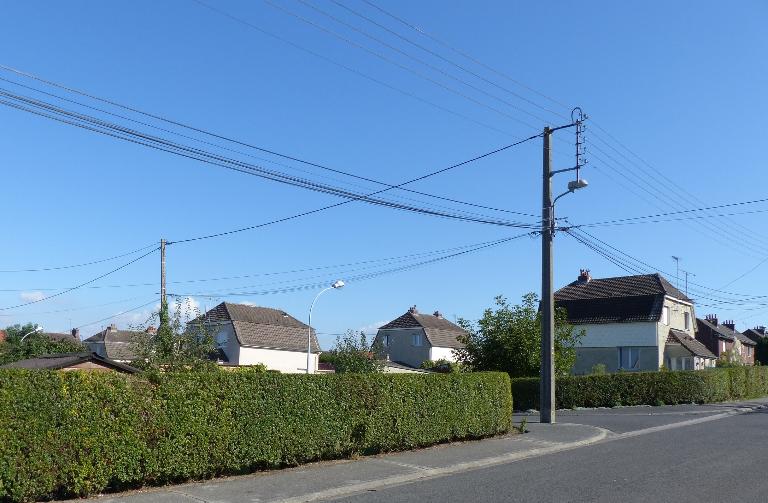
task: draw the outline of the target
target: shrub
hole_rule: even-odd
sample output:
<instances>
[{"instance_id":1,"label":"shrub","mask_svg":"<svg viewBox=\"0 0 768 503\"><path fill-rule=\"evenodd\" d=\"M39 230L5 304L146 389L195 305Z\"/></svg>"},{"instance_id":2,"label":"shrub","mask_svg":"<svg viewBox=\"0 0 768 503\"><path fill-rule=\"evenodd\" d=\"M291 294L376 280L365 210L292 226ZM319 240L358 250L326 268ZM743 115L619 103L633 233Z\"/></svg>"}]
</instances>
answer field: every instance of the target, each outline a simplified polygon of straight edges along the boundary
<instances>
[{"instance_id":1,"label":"shrub","mask_svg":"<svg viewBox=\"0 0 768 503\"><path fill-rule=\"evenodd\" d=\"M453 440L477 438L510 431L512 415L511 384L507 375L499 373L429 375L348 374L342 375L285 375L254 371L212 372L172 372L154 375L151 382L141 377L107 373L2 370L0 380L0 500L20 501L53 497L84 496L102 491L241 473L323 459L417 447Z\"/></svg>"},{"instance_id":2,"label":"shrub","mask_svg":"<svg viewBox=\"0 0 768 503\"><path fill-rule=\"evenodd\" d=\"M558 377L556 383L557 408L592 407L612 407L618 405L643 405L717 402L753 398L768 395L768 367L740 367L691 371L659 372L629 372L600 375ZM516 406L521 410L539 407L539 378L520 378L512 380L512 390Z\"/></svg>"}]
</instances>

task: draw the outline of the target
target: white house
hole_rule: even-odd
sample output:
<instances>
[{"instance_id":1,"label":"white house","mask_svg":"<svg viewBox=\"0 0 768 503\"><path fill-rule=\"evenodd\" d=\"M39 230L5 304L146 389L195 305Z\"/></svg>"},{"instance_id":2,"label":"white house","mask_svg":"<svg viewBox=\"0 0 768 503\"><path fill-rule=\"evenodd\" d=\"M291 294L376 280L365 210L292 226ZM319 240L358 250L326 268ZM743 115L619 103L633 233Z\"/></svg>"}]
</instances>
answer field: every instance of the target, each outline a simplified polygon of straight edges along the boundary
<instances>
[{"instance_id":1,"label":"white house","mask_svg":"<svg viewBox=\"0 0 768 503\"><path fill-rule=\"evenodd\" d=\"M456 361L453 350L465 347L457 338L466 335L466 331L457 325L447 320L437 311L431 315L419 313L416 306L412 306L405 314L379 328L374 343L380 346L389 360L407 365L411 367L418 367L426 360L439 360Z\"/></svg>"},{"instance_id":2,"label":"white house","mask_svg":"<svg viewBox=\"0 0 768 503\"><path fill-rule=\"evenodd\" d=\"M592 279L589 270L581 270L578 280L555 292L556 307L566 309L569 323L576 325L576 330L584 330L585 334L576 350L576 360L573 373L578 374L590 373L595 365L603 364L609 372L619 371L659 370L663 364L672 370L693 369L715 366L716 357L696 338L696 320L693 301L658 274L637 275L598 279Z\"/></svg>"},{"instance_id":3,"label":"white house","mask_svg":"<svg viewBox=\"0 0 768 503\"><path fill-rule=\"evenodd\" d=\"M269 369L287 373L302 373L306 371L307 363L307 346L309 327L280 309L261 307L223 302L193 321L202 323L213 336L226 362L238 366L264 364ZM318 368L320 348L313 328L311 336L310 372L315 373Z\"/></svg>"}]
</instances>

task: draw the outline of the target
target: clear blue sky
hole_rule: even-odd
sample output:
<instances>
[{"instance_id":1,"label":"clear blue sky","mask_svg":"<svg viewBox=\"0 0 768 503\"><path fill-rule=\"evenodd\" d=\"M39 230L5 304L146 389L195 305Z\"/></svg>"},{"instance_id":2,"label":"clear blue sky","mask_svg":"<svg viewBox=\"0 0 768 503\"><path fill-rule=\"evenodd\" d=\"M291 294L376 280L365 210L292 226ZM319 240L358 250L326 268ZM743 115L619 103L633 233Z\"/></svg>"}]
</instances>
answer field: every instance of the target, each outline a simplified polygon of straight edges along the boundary
<instances>
[{"instance_id":1,"label":"clear blue sky","mask_svg":"<svg viewBox=\"0 0 768 503\"><path fill-rule=\"evenodd\" d=\"M430 70L293 0L274 0L281 6L342 34L473 99L462 97L331 36L263 2L216 1L216 7L387 84L492 127L485 127L350 72L187 0L161 2L4 2L0 30L1 63L238 139L395 184L488 151L563 121L506 91L567 115L571 106L581 105L596 123L659 171L661 176L589 124L588 189L561 200L557 212L575 224L765 198L768 175L765 164L768 71L767 4L748 0L727 8L720 2L653 2L631 5L621 2L381 2L382 6L535 90L569 106L565 108L453 53L357 0L341 2L498 84L498 88L464 73L325 0L306 1L483 90L487 95ZM172 240L247 226L336 202L334 197L274 183L109 138L0 106L0 165L2 169L3 240L0 270L65 265L113 256L165 238ZM431 217L354 203L301 219L229 237L168 247L168 281L248 275L342 264L449 248L513 235L518 230ZM539 291L539 241L528 238L409 271L355 283L321 298L315 312L315 325L325 335L377 325L398 316L415 303L421 310L474 319L501 293L516 301L527 291ZM768 257L766 213L594 229L590 232L621 250L674 275L673 254L698 284L719 289ZM541 143L539 139L411 186L415 190L536 215L540 210ZM54 332L85 324L152 300L158 290L159 260L155 254L85 288L25 307L0 311L0 324L33 321ZM0 307L12 306L89 280L133 258L129 257L88 267L54 272L0 274L0 298ZM189 293L264 290L355 275L369 265L213 282L169 284L170 292ZM597 278L625 274L621 269L564 235L557 235L555 286L572 281L584 266ZM766 301L716 294L730 303L702 300L697 313L736 319L740 328L768 323ZM316 289L271 295L221 298L281 308L303 320ZM725 289L745 295L765 295L768 262ZM555 167L572 166L572 132L557 132ZM438 204L504 217L509 216L400 193L425 204ZM116 318L120 326L139 322L152 306ZM343 178L291 163L308 174L270 165L302 176ZM40 84L3 72L1 77L45 88ZM83 328L84 337L98 331L107 321ZM556 178L555 191L563 190L570 176ZM201 307L222 300L194 297ZM765 203L728 211L762 210ZM326 348L335 337L324 335L320 340ZM0 88L22 91L2 81ZM595 133L623 154L600 142Z\"/></svg>"}]
</instances>

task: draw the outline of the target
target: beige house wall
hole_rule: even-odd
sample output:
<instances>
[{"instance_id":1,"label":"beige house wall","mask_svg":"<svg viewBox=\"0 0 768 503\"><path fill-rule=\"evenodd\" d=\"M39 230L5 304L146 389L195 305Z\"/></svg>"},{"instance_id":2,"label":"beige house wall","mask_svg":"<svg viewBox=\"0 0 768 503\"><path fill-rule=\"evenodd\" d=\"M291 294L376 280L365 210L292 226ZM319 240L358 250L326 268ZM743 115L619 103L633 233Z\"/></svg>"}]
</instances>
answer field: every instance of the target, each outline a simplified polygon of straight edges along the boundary
<instances>
[{"instance_id":1,"label":"beige house wall","mask_svg":"<svg viewBox=\"0 0 768 503\"><path fill-rule=\"evenodd\" d=\"M379 330L375 339L375 344L381 343L385 354L391 361L400 362L413 367L420 367L425 360L431 359L431 347L422 328L406 328L404 329L395 329ZM420 333L422 340L422 346L413 346L413 336ZM383 345L383 336L388 335L388 344Z\"/></svg>"}]
</instances>

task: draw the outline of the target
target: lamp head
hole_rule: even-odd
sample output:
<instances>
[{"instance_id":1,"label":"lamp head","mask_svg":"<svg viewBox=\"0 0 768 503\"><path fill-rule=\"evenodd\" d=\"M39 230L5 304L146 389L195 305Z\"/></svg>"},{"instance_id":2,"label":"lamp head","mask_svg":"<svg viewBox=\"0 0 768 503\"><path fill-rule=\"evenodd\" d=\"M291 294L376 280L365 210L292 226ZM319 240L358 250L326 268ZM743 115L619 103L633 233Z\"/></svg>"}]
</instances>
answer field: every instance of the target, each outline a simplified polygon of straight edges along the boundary
<instances>
[{"instance_id":1,"label":"lamp head","mask_svg":"<svg viewBox=\"0 0 768 503\"><path fill-rule=\"evenodd\" d=\"M34 332L41 332L43 331L43 327L38 325L35 329Z\"/></svg>"},{"instance_id":2,"label":"lamp head","mask_svg":"<svg viewBox=\"0 0 768 503\"><path fill-rule=\"evenodd\" d=\"M337 280L330 286L335 289L339 289L345 286L345 284L343 280Z\"/></svg>"},{"instance_id":3,"label":"lamp head","mask_svg":"<svg viewBox=\"0 0 768 503\"><path fill-rule=\"evenodd\" d=\"M570 192L574 192L576 190L587 187L589 183L585 180L580 178L579 179L572 181L571 180L568 184L568 189Z\"/></svg>"}]
</instances>

